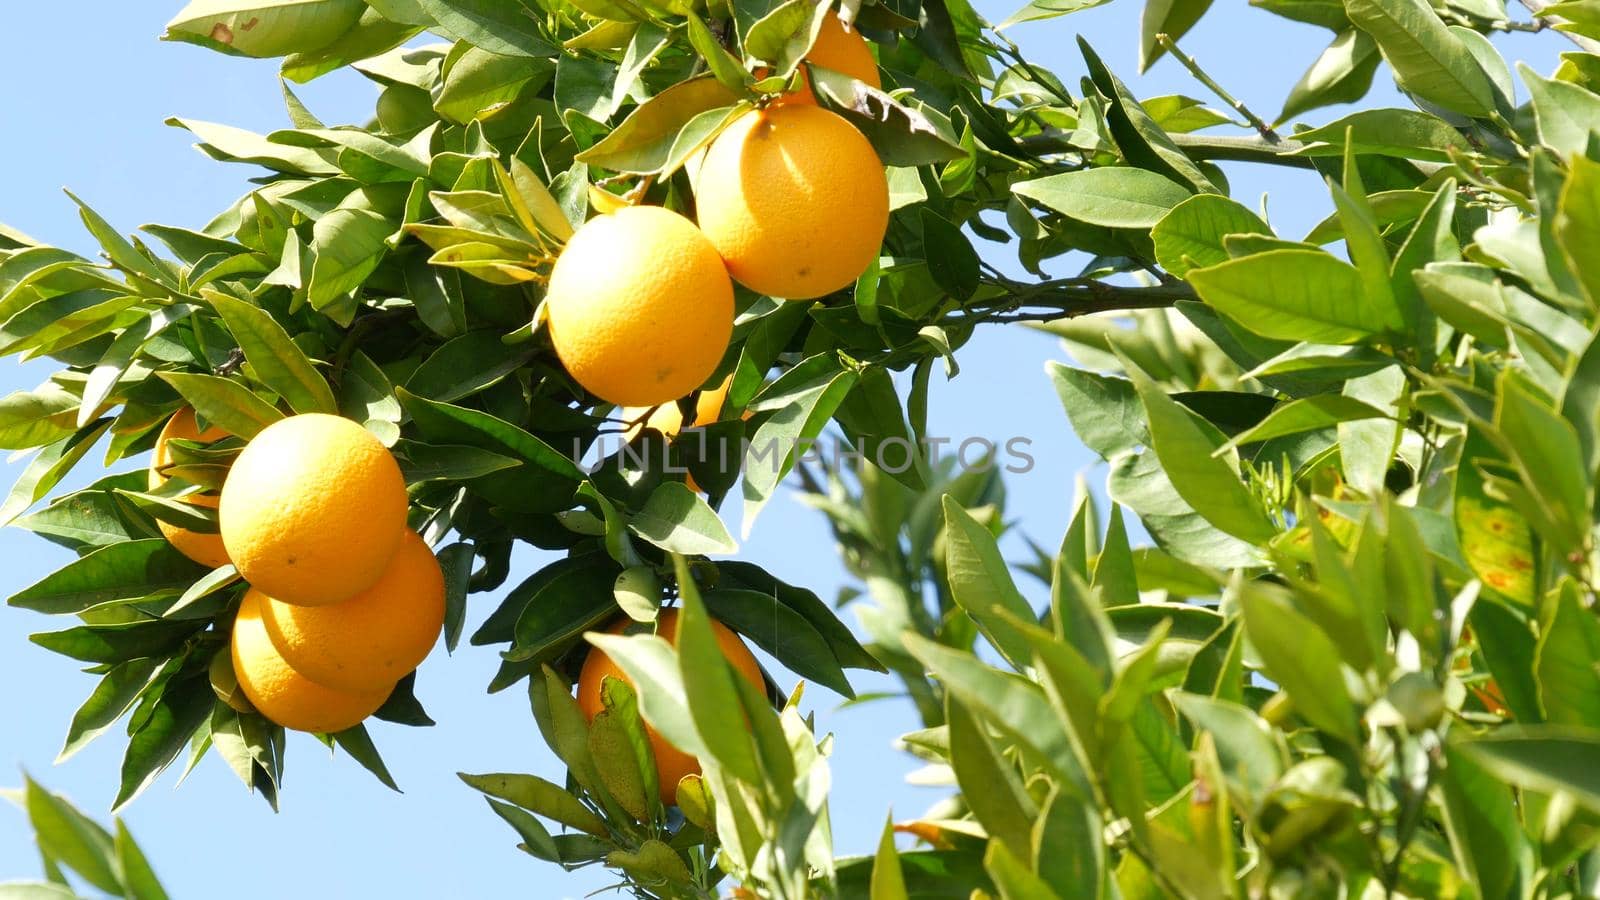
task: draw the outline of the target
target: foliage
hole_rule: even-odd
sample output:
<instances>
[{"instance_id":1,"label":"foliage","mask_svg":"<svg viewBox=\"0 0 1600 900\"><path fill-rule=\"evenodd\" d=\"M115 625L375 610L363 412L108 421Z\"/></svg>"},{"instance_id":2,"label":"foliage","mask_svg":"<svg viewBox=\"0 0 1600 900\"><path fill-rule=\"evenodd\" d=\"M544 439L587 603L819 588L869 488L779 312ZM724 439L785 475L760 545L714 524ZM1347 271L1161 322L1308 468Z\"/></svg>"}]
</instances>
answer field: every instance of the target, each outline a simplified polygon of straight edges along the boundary
<instances>
[{"instance_id":1,"label":"foliage","mask_svg":"<svg viewBox=\"0 0 1600 900\"><path fill-rule=\"evenodd\" d=\"M184 404L244 439L287 412L336 411L362 422L404 461L415 524L438 550L450 585L447 646L464 634L466 596L505 585L517 541L565 555L512 587L469 640L502 648L492 691L527 682L535 720L569 771L564 784L531 774L464 775L536 856L571 868L603 861L642 897L711 897L726 880L773 897L1520 896L1593 893L1600 856L1600 619L1596 618L1595 473L1600 461L1600 19L1586 0L1559 3L1533 22L1511 21L1502 0L1251 0L1269 12L1330 29L1330 46L1294 88L1275 126L1238 104L1175 44L1211 3L1148 0L1142 64L1170 53L1232 111L1185 96L1138 99L1086 43L1076 93L960 0L847 0L838 11L873 39L887 86L880 92L802 61L828 4L739 0L702 6L669 0L201 1L182 13L168 36L235 53L281 56L291 128L268 135L180 119L210 157L265 168L257 188L200 230L146 225L164 254L82 209L107 260L95 263L0 228L0 350L64 366L41 387L0 399L0 447L36 451L0 514L80 555L9 602L78 622L34 640L89 665L101 681L73 719L63 756L130 716L119 806L190 748L190 765L212 748L273 803L283 763L283 730L217 700L209 669L243 585L229 568L204 572L159 539L155 519L205 528L206 513L146 490L143 472L109 476L31 512L94 449L108 466L148 450L158 425ZM693 210L686 160L736 112L799 85L802 67L821 102L860 127L889 167L893 216L882 256L852 290L801 305L740 292L734 339L711 385L733 378L715 440L607 444L623 427L559 369L536 309L551 259L586 217L637 201ZM1004 490L996 471L938 462L927 440L928 383L980 325L1031 322L1065 339L1079 365L1049 368L1074 430L1107 464L1108 511L1083 496L1060 547L1019 566L1003 559ZM891 826L874 858L835 860L829 830L827 761L833 748L774 681L763 698L721 664L706 616L720 618L801 677L851 697L846 668L891 670L926 725L903 742L957 793L921 818ZM864 589L851 593L866 648L815 593L721 554L735 546L716 511L738 485L747 525L796 468ZM1309 169L1326 179L1336 214L1298 238L1229 196L1219 159ZM330 128L288 86L347 65L382 86L373 123ZM1552 77L1509 68L1484 35L1557 23L1578 45ZM587 724L569 695L586 634L632 676ZM658 806L644 721L704 763L671 810ZM1284 136L1281 123L1365 95L1382 59L1415 108L1365 110ZM173 492L213 486L238 448L177 445ZM594 634L620 611L647 623L669 599L682 605L682 641ZM870 461L850 471L800 461L799 446L833 428ZM969 236L1012 242L1031 279L1012 278L980 259ZM361 728L323 738L390 780ZM1097 3L1032 0L1005 25L1056 18ZM404 682L379 717L431 725ZM1238 114L1253 136L1205 136ZM1052 279L1043 267L1085 260L1079 275ZM1049 588L1048 608L1035 608L1025 577ZM895 830L926 846L898 851Z\"/></svg>"},{"instance_id":2,"label":"foliage","mask_svg":"<svg viewBox=\"0 0 1600 900\"><path fill-rule=\"evenodd\" d=\"M0 896L12 900L72 900L80 896L71 877L106 896L134 900L166 900L167 896L150 863L122 820L114 818L112 830L106 829L61 796L48 791L28 777L22 790L5 790L4 794L27 814L45 876L43 881L19 881L0 883Z\"/></svg>"}]
</instances>

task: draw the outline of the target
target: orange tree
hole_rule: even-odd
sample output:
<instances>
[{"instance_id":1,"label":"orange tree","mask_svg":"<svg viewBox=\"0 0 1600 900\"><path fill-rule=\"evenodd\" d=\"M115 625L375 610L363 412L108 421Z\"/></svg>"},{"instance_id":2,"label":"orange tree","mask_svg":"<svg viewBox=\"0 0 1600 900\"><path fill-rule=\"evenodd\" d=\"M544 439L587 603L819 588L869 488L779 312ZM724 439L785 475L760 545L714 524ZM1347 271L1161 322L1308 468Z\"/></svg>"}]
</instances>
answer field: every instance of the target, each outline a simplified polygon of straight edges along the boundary
<instances>
[{"instance_id":1,"label":"orange tree","mask_svg":"<svg viewBox=\"0 0 1600 900\"><path fill-rule=\"evenodd\" d=\"M536 857L571 868L603 862L639 896L905 897L1548 896L1592 894L1600 880L1600 620L1596 616L1595 476L1600 446L1600 15L1590 0L1527 2L1532 20L1494 0L1252 0L1271 13L1327 27L1331 36L1273 125L1236 102L1178 47L1208 0L1148 0L1142 63L1172 53L1228 111L1185 97L1137 98L1086 44L1076 85L1033 63L963 0L718 0L196 0L173 20L168 37L282 62L287 86L350 65L383 88L371 123L330 127L284 88L293 128L266 135L181 119L211 157L265 168L254 190L199 230L151 225L131 239L83 208L106 259L88 260L0 229L0 334L7 352L61 363L45 385L0 399L0 447L35 451L0 515L80 554L9 603L70 621L34 641L87 664L98 683L70 723L68 753L128 717L119 807L182 755L214 752L275 803L287 724L309 729L388 781L361 717L428 725L411 691L417 636L382 624L440 617L447 647L465 634L467 595L507 585L517 541L563 554L517 583L470 635L504 657L490 690L523 685L562 774L463 774ZM1009 565L996 547L1006 521L998 477L934 464L925 444L928 385L976 328L1031 322L1065 337L1083 365L1049 369L1078 437L1108 463L1109 511L1083 501L1060 547ZM865 859L834 859L828 820L830 737L814 734L793 681L757 675L744 641L760 646L797 677L849 697L848 668L892 670L926 725L903 742L953 782L952 797ZM736 492L748 523L825 428L869 460L848 470L798 466L856 576L863 644L814 593L739 560L717 510ZM53 881L68 867L104 891L153 895L120 841L31 786L26 796ZM1325 177L1336 212L1306 235L1285 235L1229 193L1218 159L1313 170ZM1554 73L1510 69L1485 35L1510 29L1561 31L1573 44ZM1382 60L1413 103L1291 128L1321 106L1363 98ZM92 450L110 466L155 447L155 464L49 497ZM968 235L1014 242L1031 277L1011 277L980 260ZM437 549L437 587L430 562L393 575L408 527ZM1007 24L1053 19L1096 3L1034 0ZM1090 259L1074 277L1046 278L1042 263L1076 250ZM1051 603L1034 609L1017 584L1045 582ZM1154 544L1131 547L1134 519Z\"/></svg>"}]
</instances>

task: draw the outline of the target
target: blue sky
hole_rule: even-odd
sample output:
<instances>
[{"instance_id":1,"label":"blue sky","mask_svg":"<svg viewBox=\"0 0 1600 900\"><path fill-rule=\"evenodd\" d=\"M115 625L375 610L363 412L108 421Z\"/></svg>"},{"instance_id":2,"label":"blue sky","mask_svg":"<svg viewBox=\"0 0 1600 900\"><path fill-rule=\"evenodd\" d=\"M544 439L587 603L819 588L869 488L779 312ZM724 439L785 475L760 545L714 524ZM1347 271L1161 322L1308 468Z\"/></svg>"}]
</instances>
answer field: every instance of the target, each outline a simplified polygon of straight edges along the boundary
<instances>
[{"instance_id":1,"label":"blue sky","mask_svg":"<svg viewBox=\"0 0 1600 900\"><path fill-rule=\"evenodd\" d=\"M373 734L406 794L391 793L355 765L300 734L291 739L282 813L274 814L213 757L176 789L170 772L124 815L176 898L228 895L243 900L291 895L433 897L498 895L514 884L527 897L578 897L612 883L597 868L570 875L516 851L514 836L453 773L528 770L559 780L561 769L539 738L520 690L489 696L482 691L498 661L493 648L463 648L450 658L441 649L423 667L417 692L439 726L415 730L378 723ZM173 114L264 131L287 126L271 63L236 60L155 39L178 3L60 0L0 7L0 30L11 37L1 61L0 220L46 241L91 254L93 249L61 187L66 185L125 232L150 221L198 227L245 190L249 169L212 162L193 151L189 134L161 125ZM1038 465L1008 479L1010 516L1026 534L1052 546L1066 525L1075 477L1092 459L1071 435L1043 370L1044 361L1062 357L1056 341L1017 327L990 326L963 351L961 376L932 390L931 421L936 432L953 437L1028 438ZM42 616L0 606L0 785L18 784L23 769L102 818L114 796L123 738L112 732L59 768L52 764L71 714L94 684L69 661L31 645L25 635L62 626ZM840 852L869 852L888 808L901 817L913 816L940 797L939 790L907 786L903 779L917 764L891 747L894 736L917 725L909 710L892 701L837 711L838 697L814 687L807 694L822 729L836 733L833 819ZM1330 35L1230 1L1213 12L1183 44L1222 83L1268 118ZM1082 73L1073 38L1082 33L1141 96L1181 92L1211 100L1171 59L1135 78L1138 3L1120 0L1105 7L1012 31L1026 53L1073 85ZM740 554L830 598L846 580L821 517L783 495L764 514ZM1328 212L1328 201L1314 175L1285 169L1229 167L1235 195L1251 206L1267 191L1274 225L1286 236L1300 236ZM8 594L67 561L68 553L15 529L0 532L0 593ZM364 122L377 94L367 81L339 72L299 91L326 122ZM40 875L20 812L0 806L0 881ZM1564 44L1557 36L1499 38L1507 53L1548 73ZM0 365L0 393L36 385L47 367ZM979 1L980 11L997 22L1013 11L1010 2ZM472 597L469 628L493 607L498 597ZM996 265L1014 271L1012 250L991 246L985 253ZM524 553L514 563L523 576L545 562L536 553ZM1373 97L1398 103L1384 69ZM859 692L889 689L888 680L856 677ZM1343 113L1336 108L1310 114L1320 124Z\"/></svg>"}]
</instances>

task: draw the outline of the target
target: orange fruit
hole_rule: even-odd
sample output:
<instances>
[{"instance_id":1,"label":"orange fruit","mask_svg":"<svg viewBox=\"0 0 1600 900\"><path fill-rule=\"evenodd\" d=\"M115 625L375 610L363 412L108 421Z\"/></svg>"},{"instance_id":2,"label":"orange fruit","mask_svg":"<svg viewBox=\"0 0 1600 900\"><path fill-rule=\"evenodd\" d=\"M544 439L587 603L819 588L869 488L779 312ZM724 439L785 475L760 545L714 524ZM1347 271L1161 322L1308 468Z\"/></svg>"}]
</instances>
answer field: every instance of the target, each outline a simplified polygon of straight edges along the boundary
<instances>
[{"instance_id":1,"label":"orange fruit","mask_svg":"<svg viewBox=\"0 0 1600 900\"><path fill-rule=\"evenodd\" d=\"M343 601L371 586L383 573L405 533L408 499L402 474L391 453L376 438L352 420L325 414L300 414L277 421L256 434L234 462L220 496L221 537L242 577L267 595L288 603L319 606Z\"/></svg>"},{"instance_id":2,"label":"orange fruit","mask_svg":"<svg viewBox=\"0 0 1600 900\"><path fill-rule=\"evenodd\" d=\"M245 594L235 622L231 640L231 652L234 671L239 686L256 710L270 720L286 728L321 733L333 733L354 727L382 706L393 689L393 683L373 691L358 693L336 690L306 678L287 663L272 642L261 615L263 593L253 588Z\"/></svg>"},{"instance_id":3,"label":"orange fruit","mask_svg":"<svg viewBox=\"0 0 1600 900\"><path fill-rule=\"evenodd\" d=\"M827 16L805 60L811 64L843 74L880 90L882 85L877 62L867 42L860 32L845 24L836 16ZM799 89L780 96L779 103L816 104L816 99L811 90L807 73L802 66Z\"/></svg>"},{"instance_id":4,"label":"orange fruit","mask_svg":"<svg viewBox=\"0 0 1600 900\"><path fill-rule=\"evenodd\" d=\"M199 429L194 409L185 407L173 415L162 428L154 445L148 477L148 488L154 492L169 480L160 470L173 462L168 442L175 439L211 443L230 437L229 433L214 425ZM207 568L216 568L231 562L220 534L196 532L157 519L157 526L169 542L185 556ZM185 496L183 500L191 505L215 509L220 501L216 493L197 493Z\"/></svg>"},{"instance_id":5,"label":"orange fruit","mask_svg":"<svg viewBox=\"0 0 1600 900\"><path fill-rule=\"evenodd\" d=\"M749 112L732 122L710 145L695 184L699 224L737 281L760 293L794 300L813 299L852 285L878 255L890 216L885 170L869 142L842 117L813 105L783 104Z\"/></svg>"},{"instance_id":6,"label":"orange fruit","mask_svg":"<svg viewBox=\"0 0 1600 900\"><path fill-rule=\"evenodd\" d=\"M632 441L647 427L659 432L670 441L678 436L684 427L682 412L677 401L653 407L632 407L621 409L620 414L624 422L634 422L624 433L624 441ZM732 381L731 374L717 387L701 391L696 400L694 420L686 427L699 428L718 422ZM684 473L684 482L692 491L703 492L690 473ZM636 421L648 411L650 415L642 421Z\"/></svg>"},{"instance_id":7,"label":"orange fruit","mask_svg":"<svg viewBox=\"0 0 1600 900\"><path fill-rule=\"evenodd\" d=\"M731 335L734 311L732 284L716 250L688 219L664 208L639 205L597 217L584 224L565 246L551 273L546 300L550 336L556 352L570 374L588 391L613 404L647 407L675 400L700 387L720 364Z\"/></svg>"},{"instance_id":8,"label":"orange fruit","mask_svg":"<svg viewBox=\"0 0 1600 900\"><path fill-rule=\"evenodd\" d=\"M261 616L270 637L285 660L299 673L325 686L356 693L385 689L415 669L427 656L439 636L445 614L443 575L432 551L420 536L408 530L383 575L370 587L347 600L331 606L296 606L262 595Z\"/></svg>"},{"instance_id":9,"label":"orange fruit","mask_svg":"<svg viewBox=\"0 0 1600 900\"><path fill-rule=\"evenodd\" d=\"M669 743L646 722L645 729L651 745L658 775L660 794L663 805L675 805L679 780L687 775L701 772L698 760ZM577 686L577 702L589 722L605 710L601 692L604 679L608 676L633 684L619 667L600 649L591 649L583 664ZM711 621L719 648L738 674L753 685L763 689L764 683L758 663L738 635L719 622ZM658 615L657 633L676 646L678 610L668 609ZM623 634L635 623L625 617L609 628L608 633Z\"/></svg>"},{"instance_id":10,"label":"orange fruit","mask_svg":"<svg viewBox=\"0 0 1600 900\"><path fill-rule=\"evenodd\" d=\"M676 437L684 429L683 417L677 400L652 407L624 407L619 413L624 422L635 422L625 432L624 439L631 441L647 427L654 429L669 439ZM694 421L686 427L695 428L713 424L719 419L732 379L731 374L717 386L700 392L696 400ZM650 415L642 421L638 421L647 411Z\"/></svg>"}]
</instances>

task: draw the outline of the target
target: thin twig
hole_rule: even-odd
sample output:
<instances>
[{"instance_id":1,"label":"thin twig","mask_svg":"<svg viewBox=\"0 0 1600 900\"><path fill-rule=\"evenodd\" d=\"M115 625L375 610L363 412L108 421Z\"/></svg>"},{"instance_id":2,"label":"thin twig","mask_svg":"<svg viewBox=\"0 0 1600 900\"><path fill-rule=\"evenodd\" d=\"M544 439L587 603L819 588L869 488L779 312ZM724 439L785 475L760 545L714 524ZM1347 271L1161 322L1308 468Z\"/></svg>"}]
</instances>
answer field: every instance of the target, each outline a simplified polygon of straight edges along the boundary
<instances>
[{"instance_id":1,"label":"thin twig","mask_svg":"<svg viewBox=\"0 0 1600 900\"><path fill-rule=\"evenodd\" d=\"M958 315L948 317L940 322L947 325L1020 322L1048 322L1096 313L1167 308L1180 301L1198 299L1188 283L1177 282L1154 285L1116 285L1090 279L1068 278L1032 284L1002 277L986 281L1006 289L1006 294L986 300L981 306L969 306Z\"/></svg>"},{"instance_id":2,"label":"thin twig","mask_svg":"<svg viewBox=\"0 0 1600 900\"><path fill-rule=\"evenodd\" d=\"M1163 48L1189 70L1194 77L1226 103L1238 112L1268 141L1275 142L1280 140L1279 135L1263 120L1252 111L1241 101L1234 97L1204 71L1192 57L1180 50L1175 40L1165 33L1157 34L1157 40Z\"/></svg>"},{"instance_id":3,"label":"thin twig","mask_svg":"<svg viewBox=\"0 0 1600 900\"><path fill-rule=\"evenodd\" d=\"M1171 140L1189 156L1198 160L1218 160L1262 163L1296 168L1315 169L1312 157L1293 155L1307 146L1304 142L1280 137L1275 141L1269 141L1263 137L1243 136L1217 136L1180 133L1170 133ZM1061 129L1051 129L1040 133L1017 138L1018 145L1036 153L1063 153L1077 150L1069 144L1070 133Z\"/></svg>"}]
</instances>

